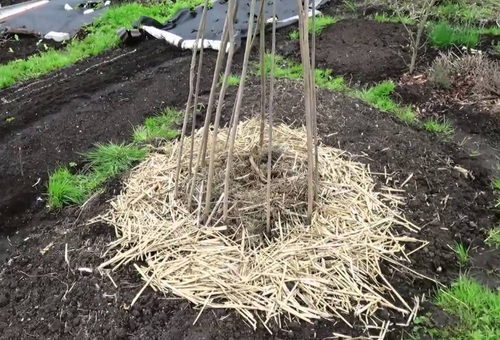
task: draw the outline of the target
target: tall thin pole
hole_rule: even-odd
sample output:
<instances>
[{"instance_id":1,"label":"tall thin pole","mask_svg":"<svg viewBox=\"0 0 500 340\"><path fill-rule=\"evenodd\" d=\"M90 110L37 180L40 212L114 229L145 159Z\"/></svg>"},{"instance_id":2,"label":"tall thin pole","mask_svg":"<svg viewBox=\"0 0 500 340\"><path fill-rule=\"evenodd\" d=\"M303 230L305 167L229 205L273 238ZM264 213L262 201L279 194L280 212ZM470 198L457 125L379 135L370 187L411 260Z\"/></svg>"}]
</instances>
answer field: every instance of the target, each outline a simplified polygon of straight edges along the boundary
<instances>
[{"instance_id":1,"label":"tall thin pole","mask_svg":"<svg viewBox=\"0 0 500 340\"><path fill-rule=\"evenodd\" d=\"M209 99L207 107L206 115L203 130L202 141L195 166L194 168L192 181L188 198L188 207L191 208L191 205L198 174L198 170L200 166L204 166L209 131L210 129L211 117L219 75L225 57L227 45L229 40L228 25L229 16L226 16L226 20L224 26L221 38L221 45L219 50L213 77Z\"/></svg>"},{"instance_id":2,"label":"tall thin pole","mask_svg":"<svg viewBox=\"0 0 500 340\"><path fill-rule=\"evenodd\" d=\"M213 185L213 180L215 168L215 154L217 146L217 138L221 114L226 92L228 87L228 81L231 71L231 67L235 49L234 28L233 20L229 20L229 37L230 43L229 54L227 59L223 82L219 98L214 124L214 130L212 136L212 142L209 161L209 167L207 188L205 201L204 214L203 216L205 221L207 219L210 212L210 207ZM236 0L230 0L229 4L228 17L233 19L234 15L235 6L234 4Z\"/></svg>"},{"instance_id":3,"label":"tall thin pole","mask_svg":"<svg viewBox=\"0 0 500 340\"><path fill-rule=\"evenodd\" d=\"M278 0L273 0L273 8L272 17L273 21L272 34L271 66L270 73L270 88L269 101L268 124L268 148L267 171L267 198L266 221L266 230L269 235L271 231L271 180L272 158L272 145L273 133L274 89L275 77L274 73L275 63L276 37L276 1Z\"/></svg>"},{"instance_id":4,"label":"tall thin pole","mask_svg":"<svg viewBox=\"0 0 500 340\"><path fill-rule=\"evenodd\" d=\"M262 152L263 148L263 144L265 124L266 97L266 84L265 61L265 20L264 5L265 1L263 0L261 2L259 20L260 18L260 66L261 70L260 74L261 82L261 122L260 131L259 148L259 152Z\"/></svg>"},{"instance_id":5,"label":"tall thin pole","mask_svg":"<svg viewBox=\"0 0 500 340\"><path fill-rule=\"evenodd\" d=\"M307 140L308 162L308 193L307 216L307 224L311 223L313 209L314 195L314 185L313 181L314 173L313 136L313 128L311 108L312 108L311 87L311 69L309 47L308 17L309 7L309 0L304 0L304 6L302 7L301 0L297 0L299 7L299 28L301 53L303 68L303 75L306 120Z\"/></svg>"},{"instance_id":6,"label":"tall thin pole","mask_svg":"<svg viewBox=\"0 0 500 340\"><path fill-rule=\"evenodd\" d=\"M319 160L318 147L318 139L317 116L317 99L315 81L316 69L315 67L316 61L316 9L315 3L313 0L312 13L312 26L311 67L311 74L312 106L311 110L312 112L313 127L314 141L315 168L314 179L314 197L317 202L318 199L319 172L318 167Z\"/></svg>"},{"instance_id":7,"label":"tall thin pole","mask_svg":"<svg viewBox=\"0 0 500 340\"><path fill-rule=\"evenodd\" d=\"M189 83L189 92L185 112L183 124L180 141L177 160L177 166L176 171L175 182L174 197L178 197L179 178L181 170L181 166L183 150L183 146L186 133L188 119L194 90L194 77L195 73L196 59L198 47L200 37L202 33L202 28L206 19L206 8L205 6L199 25L194 47L193 48L190 70Z\"/></svg>"},{"instance_id":8,"label":"tall thin pole","mask_svg":"<svg viewBox=\"0 0 500 340\"><path fill-rule=\"evenodd\" d=\"M230 179L232 171L232 164L234 151L234 147L239 120L239 116L242 104L243 95L245 84L249 58L252 45L253 37L247 37L246 46L241 77L236 102L236 106L233 125L230 131L230 140L225 177L224 188L223 220L227 223L228 219L228 203ZM252 0L250 10L248 33L253 31L255 8L255 0Z\"/></svg>"},{"instance_id":9,"label":"tall thin pole","mask_svg":"<svg viewBox=\"0 0 500 340\"><path fill-rule=\"evenodd\" d=\"M202 22L201 35L201 43L199 60L197 74L196 85L194 97L194 101L192 115L191 141L190 148L189 174L191 173L193 164L194 144L194 136L196 124L196 115L198 106L199 92L201 80L201 76L203 68L204 41L205 32L206 26L206 19ZM208 7L208 0L205 0L202 18L206 18L206 14Z\"/></svg>"}]
</instances>

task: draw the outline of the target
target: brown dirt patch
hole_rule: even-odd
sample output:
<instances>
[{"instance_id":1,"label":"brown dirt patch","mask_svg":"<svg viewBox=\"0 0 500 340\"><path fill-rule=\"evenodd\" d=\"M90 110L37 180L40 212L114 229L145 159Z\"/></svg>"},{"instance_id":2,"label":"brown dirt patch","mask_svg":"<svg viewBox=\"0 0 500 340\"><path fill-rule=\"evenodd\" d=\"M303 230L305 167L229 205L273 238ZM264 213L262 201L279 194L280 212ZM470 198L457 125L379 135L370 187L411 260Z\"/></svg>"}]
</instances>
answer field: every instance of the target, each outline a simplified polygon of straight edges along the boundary
<instances>
[{"instance_id":1,"label":"brown dirt patch","mask_svg":"<svg viewBox=\"0 0 500 340\"><path fill-rule=\"evenodd\" d=\"M15 39L14 35L5 35L0 37L0 65L5 64L11 61L19 59L25 59L32 55L42 53L49 49L59 49L65 45L52 40L42 39L39 37L24 35L18 35L18 40Z\"/></svg>"}]
</instances>

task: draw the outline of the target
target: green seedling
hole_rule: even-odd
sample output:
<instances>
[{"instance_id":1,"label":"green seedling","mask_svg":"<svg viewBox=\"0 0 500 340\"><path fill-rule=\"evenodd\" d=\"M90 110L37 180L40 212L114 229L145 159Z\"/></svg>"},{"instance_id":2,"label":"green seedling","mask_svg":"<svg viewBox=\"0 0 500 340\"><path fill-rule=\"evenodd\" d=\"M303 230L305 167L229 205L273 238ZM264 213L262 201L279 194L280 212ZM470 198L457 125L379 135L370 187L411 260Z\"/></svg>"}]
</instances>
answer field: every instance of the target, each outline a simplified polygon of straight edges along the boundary
<instances>
[{"instance_id":1,"label":"green seedling","mask_svg":"<svg viewBox=\"0 0 500 340\"><path fill-rule=\"evenodd\" d=\"M430 119L430 120L425 121L422 126L426 130L432 133L445 136L446 137L452 136L454 132L454 131L450 123L447 121L440 122L434 119Z\"/></svg>"},{"instance_id":2,"label":"green seedling","mask_svg":"<svg viewBox=\"0 0 500 340\"><path fill-rule=\"evenodd\" d=\"M454 247L454 251L457 255L458 261L460 267L466 266L470 260L469 249L464 246L463 243L456 242Z\"/></svg>"},{"instance_id":3,"label":"green seedling","mask_svg":"<svg viewBox=\"0 0 500 340\"><path fill-rule=\"evenodd\" d=\"M6 122L9 123L13 122L15 119L15 117L8 117L7 119L6 117Z\"/></svg>"}]
</instances>

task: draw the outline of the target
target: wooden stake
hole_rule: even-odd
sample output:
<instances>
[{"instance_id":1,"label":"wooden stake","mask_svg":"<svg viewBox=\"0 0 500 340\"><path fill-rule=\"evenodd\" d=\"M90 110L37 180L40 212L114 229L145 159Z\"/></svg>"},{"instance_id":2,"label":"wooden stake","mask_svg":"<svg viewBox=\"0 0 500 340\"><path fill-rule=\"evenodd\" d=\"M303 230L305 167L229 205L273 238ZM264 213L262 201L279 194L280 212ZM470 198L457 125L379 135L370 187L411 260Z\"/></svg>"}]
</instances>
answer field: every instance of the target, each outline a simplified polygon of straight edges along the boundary
<instances>
[{"instance_id":1,"label":"wooden stake","mask_svg":"<svg viewBox=\"0 0 500 340\"><path fill-rule=\"evenodd\" d=\"M196 122L196 115L198 106L199 92L200 85L201 81L201 75L203 67L204 40L205 31L206 27L206 14L208 7L208 0L205 0L202 16L201 33L201 43L197 74L196 85L194 97L194 101L192 115L191 141L190 152L189 173L191 173L193 163L194 143L194 137Z\"/></svg>"},{"instance_id":2,"label":"wooden stake","mask_svg":"<svg viewBox=\"0 0 500 340\"><path fill-rule=\"evenodd\" d=\"M265 20L264 5L265 1L262 0L261 3L259 19L260 19L260 63L261 73L260 71L261 83L261 123L260 130L259 151L259 155L263 152L263 146L265 123L266 97L266 83L265 60Z\"/></svg>"},{"instance_id":3,"label":"wooden stake","mask_svg":"<svg viewBox=\"0 0 500 340\"><path fill-rule=\"evenodd\" d=\"M230 47L225 70L221 91L219 97L214 125L214 130L212 136L212 142L209 163L209 169L207 183L207 189L205 201L205 206L203 216L204 220L207 219L210 212L210 206L212 194L213 180L215 165L215 155L217 147L217 138L221 114L226 92L228 87L228 80L231 73L232 60L234 55L235 48L234 31L234 25L233 20L229 20L229 33ZM234 15L235 5L234 2L237 0L230 0L229 4L228 17L233 19Z\"/></svg>"},{"instance_id":4,"label":"wooden stake","mask_svg":"<svg viewBox=\"0 0 500 340\"><path fill-rule=\"evenodd\" d=\"M186 106L183 124L178 152L176 173L175 182L174 197L178 197L179 176L180 174L183 149L183 145L186 132L189 113L194 90L194 71L196 64L196 59L199 41L201 33L202 28L204 24L206 17L206 6L205 8L198 29L194 47L193 47L191 63L190 69L189 86L190 87L187 101Z\"/></svg>"},{"instance_id":5,"label":"wooden stake","mask_svg":"<svg viewBox=\"0 0 500 340\"><path fill-rule=\"evenodd\" d=\"M313 136L312 115L311 110L312 106L311 89L311 70L308 33L308 22L309 0L305 0L302 8L302 0L297 0L299 7L299 28L301 53L303 68L304 95L305 101L306 124L307 136L308 164L308 193L307 216L307 224L311 224L314 196L314 185L313 181L314 173Z\"/></svg>"},{"instance_id":6,"label":"wooden stake","mask_svg":"<svg viewBox=\"0 0 500 340\"><path fill-rule=\"evenodd\" d=\"M318 199L318 189L319 179L318 166L319 162L318 147L318 139L317 116L317 99L315 81L315 72L316 44L316 9L315 3L313 3L312 10L312 26L311 67L311 77L312 105L312 109L311 107L313 124L314 144L315 165L314 182L314 198L316 202Z\"/></svg>"},{"instance_id":7,"label":"wooden stake","mask_svg":"<svg viewBox=\"0 0 500 340\"><path fill-rule=\"evenodd\" d=\"M228 212L228 208L229 189L232 166L234 147L239 119L239 114L241 109L243 96L250 53L252 45L252 37L247 37L242 73L236 100L233 126L230 130L230 139L227 163L224 186L223 220L227 223ZM250 11L248 32L252 32L254 23L255 4L256 0L252 0Z\"/></svg>"},{"instance_id":8,"label":"wooden stake","mask_svg":"<svg viewBox=\"0 0 500 340\"><path fill-rule=\"evenodd\" d=\"M268 236L271 232L271 180L272 158L272 142L273 132L274 90L275 77L274 75L275 61L276 39L276 0L274 0L273 5L272 20L273 18L272 37L271 66L270 75L270 88L269 101L268 124L268 148L267 171L267 200L266 223L266 229Z\"/></svg>"}]
</instances>

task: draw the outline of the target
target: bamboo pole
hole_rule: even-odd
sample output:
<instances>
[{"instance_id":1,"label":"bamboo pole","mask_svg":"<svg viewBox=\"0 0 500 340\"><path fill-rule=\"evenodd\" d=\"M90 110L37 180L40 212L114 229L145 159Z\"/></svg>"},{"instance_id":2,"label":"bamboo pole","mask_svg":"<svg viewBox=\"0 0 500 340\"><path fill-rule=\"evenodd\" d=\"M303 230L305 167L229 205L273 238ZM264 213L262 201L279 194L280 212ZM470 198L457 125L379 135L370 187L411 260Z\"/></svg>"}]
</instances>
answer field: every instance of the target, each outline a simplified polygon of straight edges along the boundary
<instances>
[{"instance_id":1,"label":"bamboo pole","mask_svg":"<svg viewBox=\"0 0 500 340\"><path fill-rule=\"evenodd\" d=\"M239 120L239 116L242 104L243 94L245 85L247 69L248 69L248 64L253 37L247 37L243 66L236 102L236 106L234 114L234 120L232 128L230 130L230 139L227 163L225 176L224 187L223 221L227 222L228 212L229 193L230 177L232 169L232 163L233 159L234 147ZM250 10L248 33L253 31L255 6L256 1L252 0Z\"/></svg>"},{"instance_id":2,"label":"bamboo pole","mask_svg":"<svg viewBox=\"0 0 500 340\"><path fill-rule=\"evenodd\" d=\"M192 115L191 141L190 150L189 173L191 173L193 164L194 144L194 137L196 122L196 116L198 104L200 84L201 82L201 75L203 67L204 42L206 26L206 15L208 7L208 0L205 0L202 16L202 20L201 35L201 43L197 74L196 84L194 97L194 101Z\"/></svg>"},{"instance_id":3,"label":"bamboo pole","mask_svg":"<svg viewBox=\"0 0 500 340\"><path fill-rule=\"evenodd\" d=\"M196 37L195 44L193 48L191 61L189 81L189 91L186 106L181 135L178 153L177 162L177 166L175 178L175 182L174 197L178 197L179 178L181 167L183 148L190 108L194 90L194 72L196 64L196 59L199 41L202 29L206 19L206 12L207 5L204 9Z\"/></svg>"},{"instance_id":4,"label":"bamboo pole","mask_svg":"<svg viewBox=\"0 0 500 340\"><path fill-rule=\"evenodd\" d=\"M207 144L210 127L212 110L214 103L219 74L225 57L227 45L229 40L228 25L229 16L226 16L226 19L221 38L221 45L219 50L213 77L209 99L207 107L206 115L203 130L202 142L200 148L194 170L188 198L188 207L191 208L192 199L197 178L199 166L204 167Z\"/></svg>"},{"instance_id":5,"label":"bamboo pole","mask_svg":"<svg viewBox=\"0 0 500 340\"><path fill-rule=\"evenodd\" d=\"M267 193L266 228L267 234L271 234L271 180L272 158L272 149L273 127L274 96L274 89L275 77L274 73L275 63L276 39L276 1L278 0L273 0L273 4L272 17L273 21L272 34L271 66L270 73L270 88L269 101L268 124L268 148L267 171Z\"/></svg>"},{"instance_id":6,"label":"bamboo pole","mask_svg":"<svg viewBox=\"0 0 500 340\"><path fill-rule=\"evenodd\" d=\"M316 202L318 199L318 188L319 180L318 165L319 161L318 148L318 139L317 116L317 99L315 82L316 68L315 69L316 61L316 9L315 3L313 3L312 10L312 24L311 63L311 79L312 87L311 85L312 95L312 118L313 122L314 144L315 165L314 182L314 198Z\"/></svg>"},{"instance_id":7,"label":"bamboo pole","mask_svg":"<svg viewBox=\"0 0 500 340\"><path fill-rule=\"evenodd\" d=\"M263 145L265 124L266 97L266 83L265 60L265 24L264 5L265 1L263 0L261 2L259 19L260 21L260 66L261 70L260 74L261 82L261 124L260 128L259 151L259 156L263 149Z\"/></svg>"},{"instance_id":8,"label":"bamboo pole","mask_svg":"<svg viewBox=\"0 0 500 340\"><path fill-rule=\"evenodd\" d=\"M203 217L205 221L210 213L210 206L212 194L214 172L215 168L215 155L217 148L217 139L221 114L226 92L228 87L228 81L231 71L232 62L235 50L234 29L234 25L233 20L229 19L229 36L230 44L228 58L227 58L225 70L222 87L219 96L214 124L214 130L212 136L212 142L209 160L209 167L207 187ZM234 15L235 6L234 2L238 0L230 0L229 4L228 17L233 19Z\"/></svg>"},{"instance_id":9,"label":"bamboo pole","mask_svg":"<svg viewBox=\"0 0 500 340\"><path fill-rule=\"evenodd\" d=\"M313 137L312 113L311 112L312 105L311 90L311 70L308 33L308 22L309 0L305 0L302 8L301 0L297 0L299 7L299 28L301 53L303 68L304 95L305 101L306 124L307 136L308 171L308 191L307 214L307 219L306 223L310 224L313 210L314 192L314 185L313 181L314 173Z\"/></svg>"}]
</instances>

